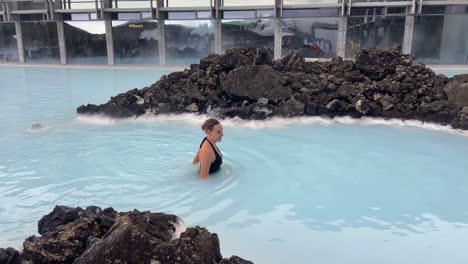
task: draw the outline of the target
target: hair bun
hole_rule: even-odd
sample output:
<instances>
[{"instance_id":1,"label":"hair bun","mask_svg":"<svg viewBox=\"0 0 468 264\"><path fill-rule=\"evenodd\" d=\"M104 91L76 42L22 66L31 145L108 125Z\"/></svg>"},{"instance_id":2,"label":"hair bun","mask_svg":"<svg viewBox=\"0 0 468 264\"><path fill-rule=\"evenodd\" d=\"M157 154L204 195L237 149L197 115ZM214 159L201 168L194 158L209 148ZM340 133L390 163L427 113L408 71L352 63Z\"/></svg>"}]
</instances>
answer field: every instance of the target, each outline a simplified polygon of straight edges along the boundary
<instances>
[{"instance_id":1,"label":"hair bun","mask_svg":"<svg viewBox=\"0 0 468 264\"><path fill-rule=\"evenodd\" d=\"M215 125L220 124L220 122L216 119L212 118L208 118L201 126L201 129L206 132L208 131L212 131Z\"/></svg>"}]
</instances>

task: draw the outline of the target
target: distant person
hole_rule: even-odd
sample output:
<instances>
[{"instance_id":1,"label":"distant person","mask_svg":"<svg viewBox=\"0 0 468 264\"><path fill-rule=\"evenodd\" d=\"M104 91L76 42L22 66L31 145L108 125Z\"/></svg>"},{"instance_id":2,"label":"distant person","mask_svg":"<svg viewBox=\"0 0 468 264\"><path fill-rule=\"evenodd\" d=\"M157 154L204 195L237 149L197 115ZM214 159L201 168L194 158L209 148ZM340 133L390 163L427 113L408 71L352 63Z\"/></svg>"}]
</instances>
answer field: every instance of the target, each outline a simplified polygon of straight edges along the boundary
<instances>
[{"instance_id":1,"label":"distant person","mask_svg":"<svg viewBox=\"0 0 468 264\"><path fill-rule=\"evenodd\" d=\"M217 148L216 143L221 141L223 136L223 128L220 122L214 118L210 118L203 123L201 127L205 132L207 136L203 140L200 145L199 149L192 163L196 164L200 162L200 177L205 180L209 174L219 171L220 167L222 163L222 155L219 149Z\"/></svg>"}]
</instances>

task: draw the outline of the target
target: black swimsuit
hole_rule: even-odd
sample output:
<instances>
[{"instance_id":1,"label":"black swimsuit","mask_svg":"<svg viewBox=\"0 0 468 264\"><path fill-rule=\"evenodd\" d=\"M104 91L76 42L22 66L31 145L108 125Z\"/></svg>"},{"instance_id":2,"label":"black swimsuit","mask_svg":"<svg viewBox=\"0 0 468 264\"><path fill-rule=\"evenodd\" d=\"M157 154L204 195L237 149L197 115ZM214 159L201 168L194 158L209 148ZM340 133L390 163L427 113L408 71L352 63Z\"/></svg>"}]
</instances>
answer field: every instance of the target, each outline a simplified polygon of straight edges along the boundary
<instances>
[{"instance_id":1,"label":"black swimsuit","mask_svg":"<svg viewBox=\"0 0 468 264\"><path fill-rule=\"evenodd\" d=\"M222 163L222 157L215 148L215 146L205 137L200 145L200 149L205 141L206 140L210 144L215 154L215 160L211 163L209 171L210 174L218 171L219 170Z\"/></svg>"}]
</instances>

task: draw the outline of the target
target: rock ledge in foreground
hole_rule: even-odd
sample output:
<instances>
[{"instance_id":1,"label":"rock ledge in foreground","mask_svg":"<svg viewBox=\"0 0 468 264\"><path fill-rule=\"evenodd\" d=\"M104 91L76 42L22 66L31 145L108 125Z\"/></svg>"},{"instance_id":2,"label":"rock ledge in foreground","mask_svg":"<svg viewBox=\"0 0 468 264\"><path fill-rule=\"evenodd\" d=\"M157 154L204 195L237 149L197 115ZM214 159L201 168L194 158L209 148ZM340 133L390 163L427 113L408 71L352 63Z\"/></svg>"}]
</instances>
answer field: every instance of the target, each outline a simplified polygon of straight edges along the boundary
<instances>
[{"instance_id":1,"label":"rock ledge in foreground","mask_svg":"<svg viewBox=\"0 0 468 264\"><path fill-rule=\"evenodd\" d=\"M189 227L178 237L176 228L184 228L182 222L177 216L168 214L134 211L118 213L111 208L103 209L93 206L83 209L79 207L73 208L62 206L56 206L52 212L42 218L38 224L38 229L41 236L32 236L26 239L23 245L24 249L21 253L12 248L0 249L0 264L103 264L119 263L136 264L204 264L208 263L217 264L251 264L253 263L236 256L222 259L218 236L201 227Z\"/></svg>"}]
</instances>

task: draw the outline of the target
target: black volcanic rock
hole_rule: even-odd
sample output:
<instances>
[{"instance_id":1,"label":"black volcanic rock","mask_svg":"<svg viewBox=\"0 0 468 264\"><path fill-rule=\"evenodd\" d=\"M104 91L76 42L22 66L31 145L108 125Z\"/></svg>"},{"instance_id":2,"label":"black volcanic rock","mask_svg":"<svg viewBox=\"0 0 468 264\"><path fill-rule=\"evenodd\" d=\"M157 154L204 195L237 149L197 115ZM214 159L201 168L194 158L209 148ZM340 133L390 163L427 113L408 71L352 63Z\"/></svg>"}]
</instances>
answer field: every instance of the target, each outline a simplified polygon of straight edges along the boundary
<instances>
[{"instance_id":1,"label":"black volcanic rock","mask_svg":"<svg viewBox=\"0 0 468 264\"><path fill-rule=\"evenodd\" d=\"M237 256L233 256L228 259L224 259L218 264L253 264L253 262L245 260Z\"/></svg>"},{"instance_id":2,"label":"black volcanic rock","mask_svg":"<svg viewBox=\"0 0 468 264\"><path fill-rule=\"evenodd\" d=\"M304 114L305 105L299 101L293 98L292 99L285 101L284 101L278 106L277 111L282 115L288 117L299 116Z\"/></svg>"},{"instance_id":3,"label":"black volcanic rock","mask_svg":"<svg viewBox=\"0 0 468 264\"><path fill-rule=\"evenodd\" d=\"M38 224L39 232L42 236L38 237L34 236L27 238L23 244L24 248L20 258L32 261L32 263L71 263L78 257L93 243L107 233L110 228L114 225L114 220L117 214L112 208L107 208L101 211L101 208L93 206L83 209L79 207L73 208L62 206L56 206L52 212L42 218Z\"/></svg>"},{"instance_id":4,"label":"black volcanic rock","mask_svg":"<svg viewBox=\"0 0 468 264\"><path fill-rule=\"evenodd\" d=\"M406 55L402 55L398 46L385 50L374 50L376 49L363 50L357 54L355 64L355 68L365 75L372 79L379 80L383 79L386 76L395 73L396 66L400 65L405 66L410 66L412 63L412 58Z\"/></svg>"},{"instance_id":5,"label":"black volcanic rock","mask_svg":"<svg viewBox=\"0 0 468 264\"><path fill-rule=\"evenodd\" d=\"M459 128L461 129L468 130L468 107L464 107L457 115L452 121L451 125L455 128Z\"/></svg>"},{"instance_id":6,"label":"black volcanic rock","mask_svg":"<svg viewBox=\"0 0 468 264\"><path fill-rule=\"evenodd\" d=\"M19 253L17 250L10 247L5 249L4 248L0 248L0 264L19 264L20 262Z\"/></svg>"},{"instance_id":7,"label":"black volcanic rock","mask_svg":"<svg viewBox=\"0 0 468 264\"><path fill-rule=\"evenodd\" d=\"M279 61L275 63L275 67L281 71L283 72L294 71L301 71L303 70L305 61L301 50L294 50L290 52Z\"/></svg>"},{"instance_id":8,"label":"black volcanic rock","mask_svg":"<svg viewBox=\"0 0 468 264\"><path fill-rule=\"evenodd\" d=\"M62 206L56 206L52 212L42 218L38 223L38 230L39 234L43 235L48 232L55 230L58 226L73 222L81 217L86 215L86 211L79 207L73 208Z\"/></svg>"},{"instance_id":9,"label":"black volcanic rock","mask_svg":"<svg viewBox=\"0 0 468 264\"><path fill-rule=\"evenodd\" d=\"M462 107L467 106L468 98L468 74L464 74L466 75L459 75L454 77L452 81L451 81L444 87L444 91L446 92L448 99L451 105L453 105L457 107Z\"/></svg>"},{"instance_id":10,"label":"black volcanic rock","mask_svg":"<svg viewBox=\"0 0 468 264\"><path fill-rule=\"evenodd\" d=\"M229 71L242 66L251 65L271 65L272 61L271 59L271 55L268 50L256 48L250 49L231 49L226 51L225 55L221 56L219 60L217 61L218 63L224 71Z\"/></svg>"},{"instance_id":11,"label":"black volcanic rock","mask_svg":"<svg viewBox=\"0 0 468 264\"><path fill-rule=\"evenodd\" d=\"M223 55L210 55L202 59L199 64L192 64L189 69L164 76L157 82L140 90L134 89L111 98L110 102L100 105L83 105L77 108L77 113L88 115L101 114L116 118L123 118L174 113L189 113L214 115L220 118L235 117L261 120L276 116L290 117L306 115L320 115L332 117L345 115L357 118L364 116L390 118L413 119L464 128L465 115L461 108L468 106L468 75L461 75L449 78L443 75L437 75L423 64L414 64L412 56L401 54L398 46L387 50L365 49L358 53L354 62L337 57L325 62L306 62L300 51L291 51L281 59L272 62L270 50L254 48L230 49ZM262 97L266 100L264 105L258 103Z\"/></svg>"},{"instance_id":12,"label":"black volcanic rock","mask_svg":"<svg viewBox=\"0 0 468 264\"><path fill-rule=\"evenodd\" d=\"M115 224L101 240L95 243L80 257L73 262L77 264L84 263L115 263L119 262L124 263L150 263L152 259L156 258L156 254L161 253L157 248L159 244L171 242L175 228L173 224L177 222L177 217L173 215L142 213L135 211L116 217ZM185 257L186 254L179 255L175 247L173 253L174 260L178 257ZM172 263L166 258L167 263Z\"/></svg>"},{"instance_id":13,"label":"black volcanic rock","mask_svg":"<svg viewBox=\"0 0 468 264\"><path fill-rule=\"evenodd\" d=\"M118 213L111 208L102 210L98 207L92 206L85 209L56 206L52 212L41 219L39 226L42 232L40 237L32 236L26 239L23 245L24 249L21 253L12 248L0 249L0 264L86 264L90 263L109 264L117 263L140 264L151 264L155 263L166 264L187 263L185 264L218 263L231 263L246 264L253 263L236 256L224 260L221 254L218 236L201 227L194 227L188 228L178 236L176 227L182 228L182 222L177 216L168 214L134 211Z\"/></svg>"},{"instance_id":14,"label":"black volcanic rock","mask_svg":"<svg viewBox=\"0 0 468 264\"><path fill-rule=\"evenodd\" d=\"M252 65L254 66L244 66L237 68L229 73L221 76L220 81L221 86L226 93L231 97L237 97L241 99L249 99L253 101L257 101L261 98L265 98L275 103L283 98L287 98L291 96L291 92L290 88L281 86L281 73L266 65L258 66Z\"/></svg>"},{"instance_id":15,"label":"black volcanic rock","mask_svg":"<svg viewBox=\"0 0 468 264\"><path fill-rule=\"evenodd\" d=\"M212 64L214 64L219 63L219 62L222 57L221 55L217 54L211 54L206 57L201 59L200 62L199 66L200 68L205 70L206 69Z\"/></svg>"},{"instance_id":16,"label":"black volcanic rock","mask_svg":"<svg viewBox=\"0 0 468 264\"><path fill-rule=\"evenodd\" d=\"M98 106L89 104L85 106L83 105L79 107L78 106L77 113L80 114L104 114L110 117L117 118L127 118L131 117L139 115L137 114L139 113L132 112L130 108L126 108L123 106L112 104L106 104ZM143 114L140 111L140 115Z\"/></svg>"},{"instance_id":17,"label":"black volcanic rock","mask_svg":"<svg viewBox=\"0 0 468 264\"><path fill-rule=\"evenodd\" d=\"M22 258L31 261L36 264L59 263L73 263L74 259L80 256L86 249L88 239L92 237L99 237L103 235L96 220L92 218L81 218L67 224L58 226L56 230L51 231L40 237L32 236L26 239L26 240L23 244Z\"/></svg>"}]
</instances>

